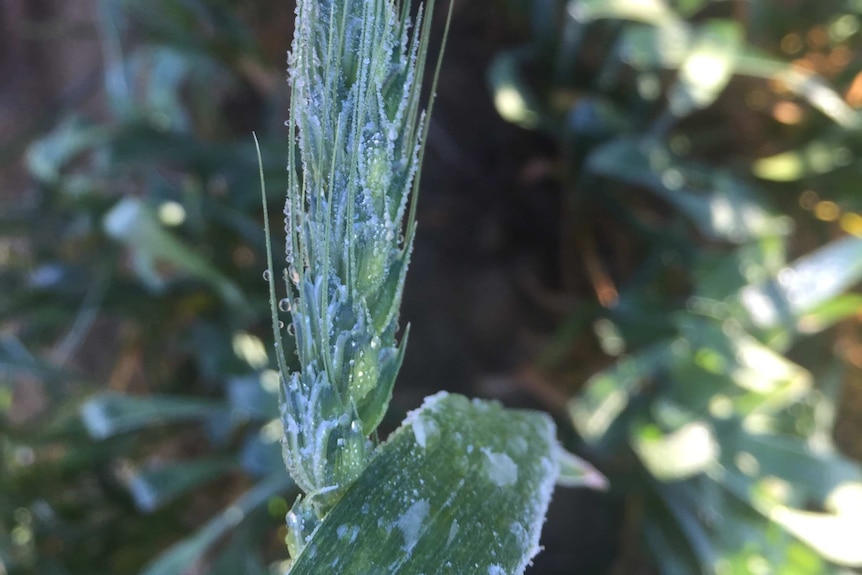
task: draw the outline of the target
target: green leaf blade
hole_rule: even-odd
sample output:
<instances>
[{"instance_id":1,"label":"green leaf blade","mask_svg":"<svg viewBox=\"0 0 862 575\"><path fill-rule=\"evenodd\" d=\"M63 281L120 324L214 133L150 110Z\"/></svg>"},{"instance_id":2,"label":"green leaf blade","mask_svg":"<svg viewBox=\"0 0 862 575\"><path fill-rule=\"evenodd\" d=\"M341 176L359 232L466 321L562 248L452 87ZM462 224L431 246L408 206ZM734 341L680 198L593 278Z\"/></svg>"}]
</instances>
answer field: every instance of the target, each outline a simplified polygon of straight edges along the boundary
<instances>
[{"instance_id":1,"label":"green leaf blade","mask_svg":"<svg viewBox=\"0 0 862 575\"><path fill-rule=\"evenodd\" d=\"M534 412L505 410L497 404L442 393L428 398L420 409L411 413L402 425L382 447L361 476L324 520L289 571L290 575L315 574L325 564L329 571L345 575L365 575L397 573L401 575L520 574L538 550L539 535L558 471L554 425L548 416Z\"/></svg>"},{"instance_id":2,"label":"green leaf blade","mask_svg":"<svg viewBox=\"0 0 862 575\"><path fill-rule=\"evenodd\" d=\"M132 396L114 392L106 392L94 396L81 407L81 419L92 438L104 439L125 433L155 426L205 420L226 414L224 406L218 402L199 398L170 396L166 395Z\"/></svg>"},{"instance_id":3,"label":"green leaf blade","mask_svg":"<svg viewBox=\"0 0 862 575\"><path fill-rule=\"evenodd\" d=\"M193 535L176 543L144 568L140 575L182 575L189 572L189 568L199 562L214 545L247 517L271 498L292 488L293 484L284 472L276 472L262 480L224 510L211 519Z\"/></svg>"},{"instance_id":4,"label":"green leaf blade","mask_svg":"<svg viewBox=\"0 0 862 575\"><path fill-rule=\"evenodd\" d=\"M185 461L164 465L157 465L143 468L133 473L128 482L128 487L138 508L145 512L151 512L221 475L235 465L233 458L227 457L211 457L190 461Z\"/></svg>"}]
</instances>

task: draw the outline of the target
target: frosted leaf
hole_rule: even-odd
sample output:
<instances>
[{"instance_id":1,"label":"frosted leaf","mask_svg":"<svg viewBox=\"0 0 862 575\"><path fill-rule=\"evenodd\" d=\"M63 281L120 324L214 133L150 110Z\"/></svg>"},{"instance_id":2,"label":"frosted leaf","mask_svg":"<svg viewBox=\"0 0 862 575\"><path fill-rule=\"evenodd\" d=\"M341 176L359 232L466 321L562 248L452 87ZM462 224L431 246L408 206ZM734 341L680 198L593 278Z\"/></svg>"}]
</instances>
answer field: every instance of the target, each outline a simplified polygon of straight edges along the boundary
<instances>
[{"instance_id":1,"label":"frosted leaf","mask_svg":"<svg viewBox=\"0 0 862 575\"><path fill-rule=\"evenodd\" d=\"M318 527L306 549L291 568L290 575L318 575L321 564L342 575L365 575L378 572L411 575L493 574L522 575L531 558L538 552L539 535L555 479L553 455L556 443L554 425L548 416L534 412L506 410L493 402L473 402L462 397L442 393L426 399L421 409L409 415L405 423L384 443L361 476ZM424 449L416 448L415 421L433 422L446 439ZM491 460L504 477L516 468L517 479L503 487L482 488ZM343 549L350 532L345 526L357 526L359 531L347 554ZM521 454L512 448L516 437L524 438L528 448ZM466 455L464 447L469 441L487 447Z\"/></svg>"}]
</instances>

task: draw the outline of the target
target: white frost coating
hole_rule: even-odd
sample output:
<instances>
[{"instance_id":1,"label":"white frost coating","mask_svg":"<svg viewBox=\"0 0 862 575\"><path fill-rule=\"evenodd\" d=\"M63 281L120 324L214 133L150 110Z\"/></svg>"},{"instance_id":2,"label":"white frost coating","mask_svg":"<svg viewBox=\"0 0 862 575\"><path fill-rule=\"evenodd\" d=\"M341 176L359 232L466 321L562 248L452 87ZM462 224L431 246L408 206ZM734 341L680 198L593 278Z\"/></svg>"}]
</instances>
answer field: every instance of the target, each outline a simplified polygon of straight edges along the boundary
<instances>
[{"instance_id":1,"label":"white frost coating","mask_svg":"<svg viewBox=\"0 0 862 575\"><path fill-rule=\"evenodd\" d=\"M547 458L543 458L541 463L544 472L538 485L533 489L528 502L532 512L525 513L525 517L535 517L535 520L527 524L521 524L524 528L524 546L529 549L524 553L522 561L511 573L518 574L524 573L527 566L540 549L539 542L541 530L559 472L559 467ZM535 429L539 434L538 440L544 439L547 444L548 450L551 451L556 443L556 428L550 417L544 416L544 429Z\"/></svg>"},{"instance_id":2,"label":"white frost coating","mask_svg":"<svg viewBox=\"0 0 862 575\"><path fill-rule=\"evenodd\" d=\"M437 404L450 395L444 391L425 398L422 405L418 408L409 412L403 422L403 424L411 427L418 445L424 449L427 445L428 439L434 437L438 432L437 423L427 416L428 411L432 412L437 409Z\"/></svg>"},{"instance_id":3,"label":"white frost coating","mask_svg":"<svg viewBox=\"0 0 862 575\"><path fill-rule=\"evenodd\" d=\"M336 530L337 536L339 539L343 539L346 537L349 527L348 525L340 525Z\"/></svg>"},{"instance_id":4,"label":"white frost coating","mask_svg":"<svg viewBox=\"0 0 862 575\"><path fill-rule=\"evenodd\" d=\"M510 528L510 532L515 536L518 545L525 546L529 545L529 536L527 531L521 523L516 521L511 524Z\"/></svg>"},{"instance_id":5,"label":"white frost coating","mask_svg":"<svg viewBox=\"0 0 862 575\"><path fill-rule=\"evenodd\" d=\"M424 411L435 412L439 404L449 396L449 392L443 391L426 397L420 407L409 412L408 413L403 422L404 425L408 425L413 423L414 419L418 417Z\"/></svg>"},{"instance_id":6,"label":"white frost coating","mask_svg":"<svg viewBox=\"0 0 862 575\"><path fill-rule=\"evenodd\" d=\"M518 455L523 455L527 453L528 449L528 443L522 436L518 436L511 439L510 444L514 452Z\"/></svg>"},{"instance_id":7,"label":"white frost coating","mask_svg":"<svg viewBox=\"0 0 862 575\"><path fill-rule=\"evenodd\" d=\"M336 533L339 540L346 540L350 543L354 543L357 538L360 530L359 526L355 525L349 525L343 524L336 529Z\"/></svg>"},{"instance_id":8,"label":"white frost coating","mask_svg":"<svg viewBox=\"0 0 862 575\"><path fill-rule=\"evenodd\" d=\"M412 428L417 444L424 449L426 445L426 435L424 422L424 418L420 416L416 417L412 423Z\"/></svg>"},{"instance_id":9,"label":"white frost coating","mask_svg":"<svg viewBox=\"0 0 862 575\"><path fill-rule=\"evenodd\" d=\"M412 420L412 428L417 444L424 449L426 447L428 439L436 435L438 431L436 422L435 421L420 414Z\"/></svg>"},{"instance_id":10,"label":"white frost coating","mask_svg":"<svg viewBox=\"0 0 862 575\"><path fill-rule=\"evenodd\" d=\"M500 565L494 564L488 567L488 575L507 575L503 568Z\"/></svg>"},{"instance_id":11,"label":"white frost coating","mask_svg":"<svg viewBox=\"0 0 862 575\"><path fill-rule=\"evenodd\" d=\"M515 484L518 478L518 465L512 460L510 456L504 453L495 453L483 447L482 451L486 457L484 464L484 469L487 476L490 481L499 487L504 487Z\"/></svg>"},{"instance_id":12,"label":"white frost coating","mask_svg":"<svg viewBox=\"0 0 862 575\"><path fill-rule=\"evenodd\" d=\"M405 543L403 548L409 554L417 543L422 526L429 514L430 506L427 499L422 499L413 503L399 519L396 523L397 527L401 530Z\"/></svg>"},{"instance_id":13,"label":"white frost coating","mask_svg":"<svg viewBox=\"0 0 862 575\"><path fill-rule=\"evenodd\" d=\"M459 525L457 519L452 522L447 540L446 546L449 546L454 540L458 533L459 529Z\"/></svg>"}]
</instances>

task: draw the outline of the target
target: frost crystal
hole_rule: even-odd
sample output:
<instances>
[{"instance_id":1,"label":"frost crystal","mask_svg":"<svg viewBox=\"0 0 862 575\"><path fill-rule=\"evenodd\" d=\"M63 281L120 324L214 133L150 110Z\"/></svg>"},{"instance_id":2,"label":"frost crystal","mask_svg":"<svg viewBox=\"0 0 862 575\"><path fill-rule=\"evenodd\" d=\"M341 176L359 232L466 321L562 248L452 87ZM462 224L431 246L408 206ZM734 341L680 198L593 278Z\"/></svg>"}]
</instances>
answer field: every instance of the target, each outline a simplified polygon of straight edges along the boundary
<instances>
[{"instance_id":1,"label":"frost crystal","mask_svg":"<svg viewBox=\"0 0 862 575\"><path fill-rule=\"evenodd\" d=\"M404 538L404 549L409 553L417 543L424 522L428 516L430 507L428 500L423 499L413 503L401 517L397 520L397 526L402 533Z\"/></svg>"},{"instance_id":2,"label":"frost crystal","mask_svg":"<svg viewBox=\"0 0 862 575\"><path fill-rule=\"evenodd\" d=\"M518 476L518 466L507 453L495 453L487 449L481 449L486 457L484 468L486 475L490 481L499 487L503 487L514 484L517 480Z\"/></svg>"}]
</instances>

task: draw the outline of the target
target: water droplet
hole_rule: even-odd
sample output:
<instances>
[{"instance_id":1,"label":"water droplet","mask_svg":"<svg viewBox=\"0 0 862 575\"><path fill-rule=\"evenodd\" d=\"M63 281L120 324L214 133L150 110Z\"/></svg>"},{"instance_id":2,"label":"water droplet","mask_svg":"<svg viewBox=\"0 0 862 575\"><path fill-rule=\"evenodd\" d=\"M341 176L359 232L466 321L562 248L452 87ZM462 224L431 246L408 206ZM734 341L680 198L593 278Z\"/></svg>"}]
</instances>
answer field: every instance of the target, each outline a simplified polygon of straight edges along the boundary
<instances>
[{"instance_id":1,"label":"water droplet","mask_svg":"<svg viewBox=\"0 0 862 575\"><path fill-rule=\"evenodd\" d=\"M278 324L279 329L283 329L284 327L284 323L283 321L279 321Z\"/></svg>"},{"instance_id":2,"label":"water droplet","mask_svg":"<svg viewBox=\"0 0 862 575\"><path fill-rule=\"evenodd\" d=\"M270 281L271 277L271 273L269 269L265 269L263 273L263 279L268 282Z\"/></svg>"},{"instance_id":3,"label":"water droplet","mask_svg":"<svg viewBox=\"0 0 862 575\"><path fill-rule=\"evenodd\" d=\"M296 335L295 334L295 331L294 324L292 323L288 325L287 330L288 334L292 336Z\"/></svg>"},{"instance_id":4,"label":"water droplet","mask_svg":"<svg viewBox=\"0 0 862 575\"><path fill-rule=\"evenodd\" d=\"M289 299L288 298L284 298L279 301L278 306L279 310L283 312L289 312L291 309L291 303Z\"/></svg>"},{"instance_id":5,"label":"water droplet","mask_svg":"<svg viewBox=\"0 0 862 575\"><path fill-rule=\"evenodd\" d=\"M370 345L371 349L375 350L379 348L381 344L381 340L378 336L374 336L371 340Z\"/></svg>"}]
</instances>

